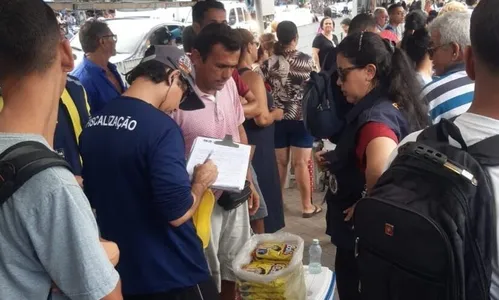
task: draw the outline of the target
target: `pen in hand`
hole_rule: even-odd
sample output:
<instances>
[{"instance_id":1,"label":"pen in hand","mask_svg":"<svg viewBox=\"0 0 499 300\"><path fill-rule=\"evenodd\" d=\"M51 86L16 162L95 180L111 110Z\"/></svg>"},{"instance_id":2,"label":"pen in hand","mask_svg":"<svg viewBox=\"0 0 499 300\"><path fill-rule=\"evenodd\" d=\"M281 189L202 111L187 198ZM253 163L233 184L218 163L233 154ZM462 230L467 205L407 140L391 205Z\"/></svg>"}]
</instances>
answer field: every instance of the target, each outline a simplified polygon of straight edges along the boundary
<instances>
[{"instance_id":1,"label":"pen in hand","mask_svg":"<svg viewBox=\"0 0 499 300\"><path fill-rule=\"evenodd\" d=\"M208 159L209 161L213 153L213 149L212 152L211 150L204 162L205 163L209 162L208 161Z\"/></svg>"}]
</instances>

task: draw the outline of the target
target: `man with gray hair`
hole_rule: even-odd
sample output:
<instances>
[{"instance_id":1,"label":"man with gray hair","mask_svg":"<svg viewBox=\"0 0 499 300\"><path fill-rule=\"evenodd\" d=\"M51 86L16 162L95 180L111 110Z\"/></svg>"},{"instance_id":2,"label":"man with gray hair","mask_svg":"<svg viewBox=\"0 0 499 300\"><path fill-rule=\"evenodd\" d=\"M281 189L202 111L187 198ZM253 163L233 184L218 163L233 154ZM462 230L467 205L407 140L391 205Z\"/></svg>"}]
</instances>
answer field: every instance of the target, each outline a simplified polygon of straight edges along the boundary
<instances>
[{"instance_id":1,"label":"man with gray hair","mask_svg":"<svg viewBox=\"0 0 499 300\"><path fill-rule=\"evenodd\" d=\"M467 75L465 70L464 55L466 47L470 46L470 14L461 12L449 12L436 18L429 26L429 30L431 37L430 47L428 51L433 62L436 78L422 89L422 97L428 103L429 107L430 116L433 123L437 123L443 118L449 119L462 114L467 111L471 104L474 93L474 83Z\"/></svg>"},{"instance_id":2,"label":"man with gray hair","mask_svg":"<svg viewBox=\"0 0 499 300\"><path fill-rule=\"evenodd\" d=\"M389 18L388 11L383 7L377 7L374 11L374 16L376 21L377 29L381 32L384 30Z\"/></svg>"}]
</instances>

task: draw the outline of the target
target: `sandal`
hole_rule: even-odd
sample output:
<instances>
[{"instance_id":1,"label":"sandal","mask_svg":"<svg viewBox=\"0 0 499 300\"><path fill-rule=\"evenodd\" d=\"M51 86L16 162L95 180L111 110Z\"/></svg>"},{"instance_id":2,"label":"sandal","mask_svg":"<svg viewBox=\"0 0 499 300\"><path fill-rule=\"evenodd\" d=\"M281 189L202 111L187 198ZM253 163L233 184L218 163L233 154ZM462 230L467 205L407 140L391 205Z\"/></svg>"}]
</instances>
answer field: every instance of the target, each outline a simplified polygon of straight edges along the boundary
<instances>
[{"instance_id":1,"label":"sandal","mask_svg":"<svg viewBox=\"0 0 499 300\"><path fill-rule=\"evenodd\" d=\"M309 213L302 213L302 218L309 218L313 217L318 214L322 212L322 208L316 205L314 205L315 209L313 212Z\"/></svg>"}]
</instances>

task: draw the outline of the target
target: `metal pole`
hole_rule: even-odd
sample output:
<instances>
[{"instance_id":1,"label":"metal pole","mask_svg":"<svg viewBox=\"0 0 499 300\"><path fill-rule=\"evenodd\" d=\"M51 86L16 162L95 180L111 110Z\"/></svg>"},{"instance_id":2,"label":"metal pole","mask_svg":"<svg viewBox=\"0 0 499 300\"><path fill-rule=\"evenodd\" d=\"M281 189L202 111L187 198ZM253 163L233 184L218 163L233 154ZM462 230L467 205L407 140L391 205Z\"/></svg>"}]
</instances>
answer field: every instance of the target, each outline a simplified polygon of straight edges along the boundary
<instances>
[{"instance_id":1,"label":"metal pole","mask_svg":"<svg viewBox=\"0 0 499 300\"><path fill-rule=\"evenodd\" d=\"M263 34L264 30L264 26L263 13L262 1L266 1L264 0L254 0L254 2L256 13L256 20L258 25L259 35ZM273 1L271 0L265 0L268 1Z\"/></svg>"}]
</instances>

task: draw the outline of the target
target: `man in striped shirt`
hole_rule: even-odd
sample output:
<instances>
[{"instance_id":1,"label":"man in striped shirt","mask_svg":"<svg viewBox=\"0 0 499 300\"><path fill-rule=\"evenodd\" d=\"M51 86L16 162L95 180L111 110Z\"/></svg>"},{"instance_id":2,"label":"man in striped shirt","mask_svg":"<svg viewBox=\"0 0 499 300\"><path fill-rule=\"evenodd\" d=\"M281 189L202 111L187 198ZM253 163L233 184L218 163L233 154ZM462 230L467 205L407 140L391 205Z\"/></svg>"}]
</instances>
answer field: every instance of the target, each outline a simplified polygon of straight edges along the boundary
<instances>
[{"instance_id":1,"label":"man in striped shirt","mask_svg":"<svg viewBox=\"0 0 499 300\"><path fill-rule=\"evenodd\" d=\"M437 123L443 118L448 119L459 115L467 111L471 104L474 93L474 83L468 76L465 70L464 57L465 48L470 45L470 16L468 13L456 12L448 12L434 20L430 25L429 29L431 36L431 45L429 52L433 62L435 73L438 77L424 87L422 91L422 98L428 103L430 116L433 123Z\"/></svg>"}]
</instances>

